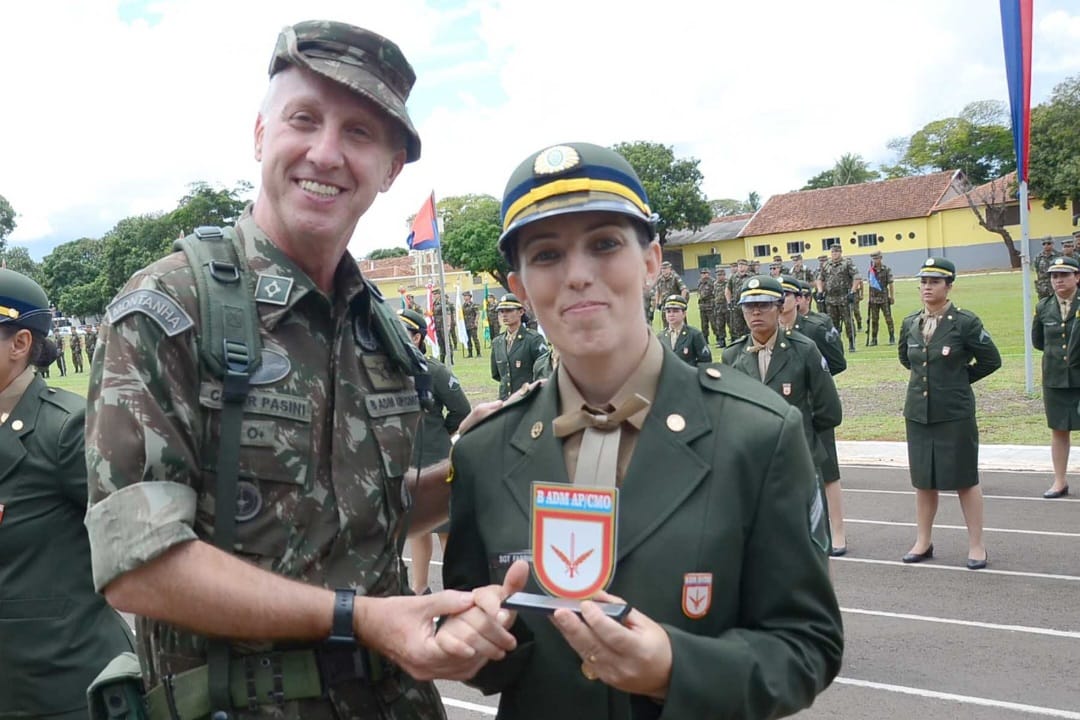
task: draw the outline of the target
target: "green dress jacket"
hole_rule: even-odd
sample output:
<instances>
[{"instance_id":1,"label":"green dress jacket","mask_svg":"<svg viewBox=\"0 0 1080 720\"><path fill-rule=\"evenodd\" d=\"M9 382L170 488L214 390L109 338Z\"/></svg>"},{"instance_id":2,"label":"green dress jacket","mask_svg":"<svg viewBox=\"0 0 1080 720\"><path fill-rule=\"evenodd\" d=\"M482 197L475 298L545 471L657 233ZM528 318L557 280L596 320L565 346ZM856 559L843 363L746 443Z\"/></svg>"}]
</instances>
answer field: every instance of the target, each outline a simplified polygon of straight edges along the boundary
<instances>
[{"instance_id":1,"label":"green dress jacket","mask_svg":"<svg viewBox=\"0 0 1080 720\"><path fill-rule=\"evenodd\" d=\"M420 468L431 465L450 456L451 438L472 408L460 382L448 367L437 360L426 358L432 382L433 407L424 411L414 447L413 460Z\"/></svg>"},{"instance_id":2,"label":"green dress jacket","mask_svg":"<svg viewBox=\"0 0 1080 720\"><path fill-rule=\"evenodd\" d=\"M975 417L975 397L970 385L1001 368L1001 356L990 335L974 313L949 305L928 344L923 340L920 318L922 310L904 317L898 341L899 362L911 371L904 409L904 418L915 422L927 424Z\"/></svg>"},{"instance_id":3,"label":"green dress jacket","mask_svg":"<svg viewBox=\"0 0 1080 720\"><path fill-rule=\"evenodd\" d=\"M664 626L672 644L673 666L668 694L663 705L584 678L580 660L545 615L519 612L513 629L520 645L502 661L488 664L470 682L487 694L501 692L499 719L768 718L791 714L809 705L839 671L843 644L841 618L820 545L824 521L812 461L803 437L799 413L755 381L715 365L693 369L665 351L660 380L620 490L615 573L609 590ZM501 581L512 559L530 553L530 502L532 482L569 482L561 441L554 436L550 423L559 413L557 376L499 410L461 438L454 449L450 539L444 560L444 586L465 589ZM708 610L695 620L682 609L687 573L710 573L711 587ZM534 578L525 590L541 592Z\"/></svg>"},{"instance_id":4,"label":"green dress jacket","mask_svg":"<svg viewBox=\"0 0 1080 720\"><path fill-rule=\"evenodd\" d=\"M713 358L711 351L702 332L698 329L684 324L677 338L674 346L672 346L670 334L662 330L657 333L661 343L665 347L673 351L675 355L691 366L695 366L701 363L711 363Z\"/></svg>"},{"instance_id":5,"label":"green dress jacket","mask_svg":"<svg viewBox=\"0 0 1080 720\"><path fill-rule=\"evenodd\" d=\"M1075 331L1080 322L1080 293L1077 293L1072 302L1069 313L1062 319L1056 295L1051 295L1040 300L1037 305L1031 328L1032 346L1043 352L1042 361L1042 386L1053 388L1080 388L1080 334Z\"/></svg>"},{"instance_id":6,"label":"green dress jacket","mask_svg":"<svg viewBox=\"0 0 1080 720\"><path fill-rule=\"evenodd\" d=\"M826 361L830 374L834 376L846 370L847 366L843 343L839 332L826 314L812 312L804 316L797 316L793 329L801 333L813 341Z\"/></svg>"},{"instance_id":7,"label":"green dress jacket","mask_svg":"<svg viewBox=\"0 0 1080 720\"><path fill-rule=\"evenodd\" d=\"M827 451L817 434L839 426L843 418L842 405L827 363L812 340L798 332L782 331L776 341L765 378L760 378L757 356L745 349L751 336L740 338L723 350L722 361L754 379L759 380L800 410L807 442L812 449L815 462L819 465L827 459Z\"/></svg>"},{"instance_id":8,"label":"green dress jacket","mask_svg":"<svg viewBox=\"0 0 1080 720\"><path fill-rule=\"evenodd\" d=\"M491 357L491 377L499 383L499 399L504 400L517 390L534 379L534 367L539 359L549 351L542 335L526 327L524 322L515 334L509 352L507 348L507 336L505 332L496 337L492 342Z\"/></svg>"},{"instance_id":9,"label":"green dress jacket","mask_svg":"<svg viewBox=\"0 0 1080 720\"><path fill-rule=\"evenodd\" d=\"M34 718L51 715L87 718L86 687L116 654L134 649L132 634L121 617L94 591L88 539L83 522L87 504L87 484L84 445L85 401L72 393L47 387L39 376L33 380L0 430L0 718Z\"/></svg>"}]
</instances>

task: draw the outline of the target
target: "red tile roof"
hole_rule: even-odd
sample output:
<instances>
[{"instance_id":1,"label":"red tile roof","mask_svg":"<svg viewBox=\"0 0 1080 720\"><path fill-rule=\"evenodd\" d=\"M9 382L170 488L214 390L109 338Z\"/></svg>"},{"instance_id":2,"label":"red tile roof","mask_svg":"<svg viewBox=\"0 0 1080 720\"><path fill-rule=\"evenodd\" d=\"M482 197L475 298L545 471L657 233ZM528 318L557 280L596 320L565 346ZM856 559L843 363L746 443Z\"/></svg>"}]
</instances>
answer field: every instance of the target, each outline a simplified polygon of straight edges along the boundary
<instances>
[{"instance_id":1,"label":"red tile roof","mask_svg":"<svg viewBox=\"0 0 1080 720\"><path fill-rule=\"evenodd\" d=\"M969 192L978 205L989 202L993 204L1005 204L1017 201L1016 192L1016 172L1014 171L1001 177L979 186ZM944 210L970 207L967 198L962 194L956 197L940 202L934 210Z\"/></svg>"},{"instance_id":2,"label":"red tile roof","mask_svg":"<svg viewBox=\"0 0 1080 720\"><path fill-rule=\"evenodd\" d=\"M950 199L961 192L964 184L963 174L957 170L883 181L795 192L772 196L754 216L741 233L741 237L756 236L928 216L939 202Z\"/></svg>"},{"instance_id":3,"label":"red tile roof","mask_svg":"<svg viewBox=\"0 0 1080 720\"><path fill-rule=\"evenodd\" d=\"M365 277L373 281L383 279L399 277L404 278L416 275L416 260L414 256L402 256L376 260L358 259L357 264ZM444 262L444 272L448 273L459 272L462 270ZM424 263L425 276L430 270L430 263Z\"/></svg>"}]
</instances>

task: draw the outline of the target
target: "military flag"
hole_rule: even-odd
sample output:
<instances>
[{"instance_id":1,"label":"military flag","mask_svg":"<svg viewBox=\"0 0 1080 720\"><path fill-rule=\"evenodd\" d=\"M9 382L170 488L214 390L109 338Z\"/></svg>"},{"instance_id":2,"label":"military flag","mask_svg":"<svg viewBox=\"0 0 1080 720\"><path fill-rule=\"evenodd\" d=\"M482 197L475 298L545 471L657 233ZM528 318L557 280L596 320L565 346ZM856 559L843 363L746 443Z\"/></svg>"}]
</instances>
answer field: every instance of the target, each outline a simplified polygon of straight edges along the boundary
<instances>
[{"instance_id":1,"label":"military flag","mask_svg":"<svg viewBox=\"0 0 1080 720\"><path fill-rule=\"evenodd\" d=\"M413 220L407 240L408 249L418 251L436 249L440 247L440 237L436 217L434 194L433 190Z\"/></svg>"}]
</instances>

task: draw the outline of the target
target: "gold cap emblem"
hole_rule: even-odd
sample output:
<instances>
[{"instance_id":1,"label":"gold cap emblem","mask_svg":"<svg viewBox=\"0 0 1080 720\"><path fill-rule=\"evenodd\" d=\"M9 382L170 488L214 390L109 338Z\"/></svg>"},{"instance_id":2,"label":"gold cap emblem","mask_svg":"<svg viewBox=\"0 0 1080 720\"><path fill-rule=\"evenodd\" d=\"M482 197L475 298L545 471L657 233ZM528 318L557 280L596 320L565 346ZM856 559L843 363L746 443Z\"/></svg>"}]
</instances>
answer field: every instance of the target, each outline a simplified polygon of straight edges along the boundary
<instances>
[{"instance_id":1,"label":"gold cap emblem","mask_svg":"<svg viewBox=\"0 0 1080 720\"><path fill-rule=\"evenodd\" d=\"M533 439L539 438L543 432L543 423L540 421L536 421L531 428L530 434Z\"/></svg>"},{"instance_id":2,"label":"gold cap emblem","mask_svg":"<svg viewBox=\"0 0 1080 720\"><path fill-rule=\"evenodd\" d=\"M759 287L760 283L759 279L754 278L749 281L747 285L748 288L753 289Z\"/></svg>"},{"instance_id":3,"label":"gold cap emblem","mask_svg":"<svg viewBox=\"0 0 1080 720\"><path fill-rule=\"evenodd\" d=\"M534 162L534 174L539 175L546 175L558 173L573 168L580 164L580 156L576 150L568 146L561 145L552 147L539 153Z\"/></svg>"},{"instance_id":4,"label":"gold cap emblem","mask_svg":"<svg viewBox=\"0 0 1080 720\"><path fill-rule=\"evenodd\" d=\"M686 422L682 415L675 413L673 413L666 418L666 424L669 429L674 432L680 432L684 430L686 426Z\"/></svg>"}]
</instances>

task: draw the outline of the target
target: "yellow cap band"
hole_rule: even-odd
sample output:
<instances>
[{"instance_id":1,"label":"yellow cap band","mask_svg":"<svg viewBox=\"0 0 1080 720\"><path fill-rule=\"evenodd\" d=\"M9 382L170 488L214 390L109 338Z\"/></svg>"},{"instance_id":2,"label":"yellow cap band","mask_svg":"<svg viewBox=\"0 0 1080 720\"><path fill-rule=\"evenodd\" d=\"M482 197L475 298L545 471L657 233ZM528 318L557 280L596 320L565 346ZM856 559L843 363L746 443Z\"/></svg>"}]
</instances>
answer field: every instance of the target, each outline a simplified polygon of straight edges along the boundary
<instances>
[{"instance_id":1,"label":"yellow cap band","mask_svg":"<svg viewBox=\"0 0 1080 720\"><path fill-rule=\"evenodd\" d=\"M611 181L586 178L573 178L554 181L533 189L514 202L506 212L503 227L504 232L527 207L556 196L582 192L603 192L616 195L630 201L647 217L651 215L651 210L632 190L623 184Z\"/></svg>"}]
</instances>

